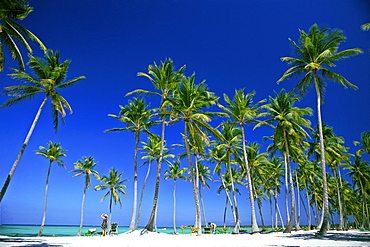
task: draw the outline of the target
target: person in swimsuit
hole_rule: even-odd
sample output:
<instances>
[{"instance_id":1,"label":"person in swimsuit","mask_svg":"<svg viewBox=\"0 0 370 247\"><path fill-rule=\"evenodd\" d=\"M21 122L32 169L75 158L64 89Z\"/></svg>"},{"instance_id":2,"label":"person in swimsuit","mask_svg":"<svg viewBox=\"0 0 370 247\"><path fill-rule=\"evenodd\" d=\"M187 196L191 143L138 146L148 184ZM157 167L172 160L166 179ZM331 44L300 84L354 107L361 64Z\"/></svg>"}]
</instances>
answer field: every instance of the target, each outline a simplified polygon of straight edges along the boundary
<instances>
[{"instance_id":1,"label":"person in swimsuit","mask_svg":"<svg viewBox=\"0 0 370 247\"><path fill-rule=\"evenodd\" d=\"M101 223L102 232L102 236L105 236L106 234L106 230L108 226L108 215L106 214L102 214L101 217L103 220L102 225Z\"/></svg>"},{"instance_id":2,"label":"person in swimsuit","mask_svg":"<svg viewBox=\"0 0 370 247\"><path fill-rule=\"evenodd\" d=\"M209 222L208 225L212 228L212 232L215 233L216 233L216 231L217 225L214 223Z\"/></svg>"}]
</instances>

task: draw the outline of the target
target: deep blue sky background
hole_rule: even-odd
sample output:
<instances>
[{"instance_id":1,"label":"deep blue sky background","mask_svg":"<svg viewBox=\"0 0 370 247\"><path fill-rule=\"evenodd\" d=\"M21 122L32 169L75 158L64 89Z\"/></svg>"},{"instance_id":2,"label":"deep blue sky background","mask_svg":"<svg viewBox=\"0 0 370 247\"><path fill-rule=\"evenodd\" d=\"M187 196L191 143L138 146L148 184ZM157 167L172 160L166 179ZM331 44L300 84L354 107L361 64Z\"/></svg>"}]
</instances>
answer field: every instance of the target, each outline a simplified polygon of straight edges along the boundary
<instances>
[{"instance_id":1,"label":"deep blue sky background","mask_svg":"<svg viewBox=\"0 0 370 247\"><path fill-rule=\"evenodd\" d=\"M119 106L127 103L126 93L138 88L153 90L148 79L136 76L137 72L147 72L148 64L171 58L177 68L187 64L186 75L196 72L197 82L206 79L209 89L221 97L224 92L232 97L235 89L245 88L247 92L256 91L256 102L283 88L290 90L297 80L284 81L280 86L275 83L289 66L279 60L284 56L292 56L289 37L296 41L299 36L298 28L307 31L312 24L344 30L348 40L339 49L360 48L366 53L340 62L334 70L358 86L359 90L345 89L329 81L323 107L323 121L333 127L336 134L344 137L351 152L357 151L351 141L360 139L361 132L370 130L370 56L370 32L361 31L360 25L370 21L370 3L366 0L320 0L306 1L288 0L222 1L192 0L184 1L114 0L108 1L66 0L62 1L29 1L34 10L21 24L36 34L49 49L60 50L62 60L72 59L68 75L69 79L83 75L88 78L61 94L68 100L74 110L73 114L66 117L66 123L54 134L49 105L44 110L38 124L1 205L0 224L41 224L45 182L48 160L34 153L40 145L45 146L49 140L60 143L68 152L64 160L68 170L53 165L50 180L48 210L46 224L79 225L81 199L83 187L83 177L72 177L73 163L85 156L94 156L99 163L96 169L104 176L112 166L124 173L124 178L131 179L127 184L128 197L122 196L123 209L117 205L113 211L113 220L127 226L131 218L132 196L132 172L134 137L132 133L102 133L107 129L123 126L116 119L110 118L107 114L118 114ZM9 108L0 110L0 181L2 185L25 137L43 97L39 95L31 101ZM190 182L178 181L177 226L194 224L194 204ZM108 201L98 202L105 192L96 192L90 189L87 194L85 213L85 225L100 225L100 213L108 212ZM158 226L172 226L172 180L161 182L158 216ZM224 194L216 195L217 184L213 184L210 189L203 192L208 220L221 224L225 198ZM145 225L149 216L154 188L154 171L146 191L140 225ZM246 188L240 188L242 194L239 198L241 224L250 224L250 208ZM182 123L167 128L168 144L181 143ZM262 142L262 137L271 134L272 130L266 127L253 131L251 126L247 132L248 140ZM312 88L298 105L302 107L311 107L316 112L314 92ZM0 76L0 88L20 83L6 76L10 72L7 68ZM139 177L139 190L147 168L141 167ZM265 221L269 225L268 204L265 204ZM6 68L18 66L7 57ZM0 95L0 104L8 100L7 96ZM158 100L152 97L151 105L157 107ZM34 45L35 55L43 55ZM311 119L312 123L316 124L316 114ZM232 220L229 213L228 223Z\"/></svg>"}]
</instances>

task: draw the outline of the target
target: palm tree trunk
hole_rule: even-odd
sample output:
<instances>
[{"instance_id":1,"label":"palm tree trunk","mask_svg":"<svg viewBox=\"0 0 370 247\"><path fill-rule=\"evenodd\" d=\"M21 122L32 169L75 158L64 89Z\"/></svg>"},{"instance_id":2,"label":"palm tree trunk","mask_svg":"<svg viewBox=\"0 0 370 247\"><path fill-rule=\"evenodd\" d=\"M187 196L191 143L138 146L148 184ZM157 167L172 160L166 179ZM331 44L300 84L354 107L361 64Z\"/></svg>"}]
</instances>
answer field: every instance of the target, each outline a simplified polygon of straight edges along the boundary
<instances>
[{"instance_id":1,"label":"palm tree trunk","mask_svg":"<svg viewBox=\"0 0 370 247\"><path fill-rule=\"evenodd\" d=\"M307 214L308 226L308 230L311 230L312 225L311 214L311 207L310 200L308 192L307 184L305 180L304 186L305 184L305 190L307 201L307 209L308 207Z\"/></svg>"},{"instance_id":2,"label":"palm tree trunk","mask_svg":"<svg viewBox=\"0 0 370 247\"><path fill-rule=\"evenodd\" d=\"M227 191L228 190L226 186L225 182L222 175L220 173L219 176L220 178L225 192L226 198L229 202L231 209L231 211L233 215L234 220L236 223L236 217L234 207L229 194ZM225 225L226 223L226 219L225 217L224 220ZM226 217L226 213L225 216ZM226 225L224 226L226 227Z\"/></svg>"},{"instance_id":3,"label":"palm tree trunk","mask_svg":"<svg viewBox=\"0 0 370 247\"><path fill-rule=\"evenodd\" d=\"M109 218L107 222L107 234L109 234L111 228L112 216L112 211L113 197L113 193L111 190L110 195L110 196L109 212L110 212Z\"/></svg>"},{"instance_id":4,"label":"palm tree trunk","mask_svg":"<svg viewBox=\"0 0 370 247\"><path fill-rule=\"evenodd\" d=\"M316 70L314 73L314 80L315 88L317 96L318 125L319 129L320 145L320 152L322 169L323 189L323 218L321 227L318 233L318 235L326 235L329 227L329 209L328 194L328 190L326 172L325 151L324 143L322 126L321 109L321 97L316 76Z\"/></svg>"},{"instance_id":5,"label":"palm tree trunk","mask_svg":"<svg viewBox=\"0 0 370 247\"><path fill-rule=\"evenodd\" d=\"M133 200L132 213L131 220L129 228L129 231L134 231L136 228L135 219L136 221L137 202L137 186L138 182L137 179L138 175L137 168L138 150L139 143L140 137L140 131L136 131L135 134L135 145L134 164L134 181L133 196Z\"/></svg>"},{"instance_id":6,"label":"palm tree trunk","mask_svg":"<svg viewBox=\"0 0 370 247\"><path fill-rule=\"evenodd\" d=\"M141 214L142 202L147 181L150 171L151 162L149 162L148 165L147 173L146 174L145 179L144 179L142 188L140 197L138 211L135 227L136 230L137 228L140 220Z\"/></svg>"},{"instance_id":7,"label":"palm tree trunk","mask_svg":"<svg viewBox=\"0 0 370 247\"><path fill-rule=\"evenodd\" d=\"M174 234L178 234L176 227L176 179L174 179L174 183L173 196L173 209L174 207L173 214L173 222Z\"/></svg>"},{"instance_id":8,"label":"palm tree trunk","mask_svg":"<svg viewBox=\"0 0 370 247\"><path fill-rule=\"evenodd\" d=\"M231 192L233 197L234 207L234 214L235 226L233 232L234 234L238 234L239 232L240 227L238 210L237 201L235 191L234 180L231 168L230 159L230 154L228 154L228 163L227 165L228 167L231 184Z\"/></svg>"},{"instance_id":9,"label":"palm tree trunk","mask_svg":"<svg viewBox=\"0 0 370 247\"><path fill-rule=\"evenodd\" d=\"M247 173L247 178L249 182L249 190L250 198L251 210L252 228L252 233L256 233L260 231L259 230L257 223L255 211L254 195L252 186L251 185L252 183L250 169L247 156L246 149L245 138L245 134L244 125L242 125L242 136L243 150L246 167Z\"/></svg>"},{"instance_id":10,"label":"palm tree trunk","mask_svg":"<svg viewBox=\"0 0 370 247\"><path fill-rule=\"evenodd\" d=\"M225 197L226 198L224 210L223 219L223 228L226 229L226 219L227 211L228 199L229 198ZM226 190L225 193L227 193Z\"/></svg>"},{"instance_id":11,"label":"palm tree trunk","mask_svg":"<svg viewBox=\"0 0 370 247\"><path fill-rule=\"evenodd\" d=\"M88 176L90 175L86 174L86 176L84 188L82 199L81 208L81 214L79 230L78 231L77 236L80 236L82 232L83 223L84 221L84 209L86 193L88 185L87 175Z\"/></svg>"},{"instance_id":12,"label":"palm tree trunk","mask_svg":"<svg viewBox=\"0 0 370 247\"><path fill-rule=\"evenodd\" d=\"M301 202L300 204L301 199L301 195L299 185L299 181L297 173L296 174L295 178L296 176L297 192L297 211L296 230L300 230L300 226L301 210Z\"/></svg>"},{"instance_id":13,"label":"palm tree trunk","mask_svg":"<svg viewBox=\"0 0 370 247\"><path fill-rule=\"evenodd\" d=\"M188 122L184 122L184 140L187 153L187 156L190 170L192 187L193 187L193 194L195 205L195 212L196 210L194 229L198 236L202 235L201 234L201 217L199 201L198 188L196 184L196 179L194 175L194 173L191 155L188 138L187 127Z\"/></svg>"},{"instance_id":14,"label":"palm tree trunk","mask_svg":"<svg viewBox=\"0 0 370 247\"><path fill-rule=\"evenodd\" d=\"M46 217L47 206L48 192L48 188L49 182L48 184L51 168L52 162L50 161L48 168L46 179L45 193L44 198L44 207L42 220L40 228L38 235L39 238L42 234L45 223Z\"/></svg>"},{"instance_id":15,"label":"palm tree trunk","mask_svg":"<svg viewBox=\"0 0 370 247\"><path fill-rule=\"evenodd\" d=\"M48 98L48 96L46 96L42 102L38 110L31 126L25 139L20 151L17 156L5 181L1 190L0 195L0 202L1 202L5 194L11 180L23 154L26 148L35 128L38 121L43 108L45 105Z\"/></svg>"},{"instance_id":16,"label":"palm tree trunk","mask_svg":"<svg viewBox=\"0 0 370 247\"><path fill-rule=\"evenodd\" d=\"M156 180L154 196L151 214L149 218L148 222L144 229L148 230L149 231L153 231L153 224L156 213L158 201L159 187L160 183L161 169L163 159L164 145L165 125L165 121L163 118L162 125L161 134L161 138L160 155L157 163Z\"/></svg>"}]
</instances>

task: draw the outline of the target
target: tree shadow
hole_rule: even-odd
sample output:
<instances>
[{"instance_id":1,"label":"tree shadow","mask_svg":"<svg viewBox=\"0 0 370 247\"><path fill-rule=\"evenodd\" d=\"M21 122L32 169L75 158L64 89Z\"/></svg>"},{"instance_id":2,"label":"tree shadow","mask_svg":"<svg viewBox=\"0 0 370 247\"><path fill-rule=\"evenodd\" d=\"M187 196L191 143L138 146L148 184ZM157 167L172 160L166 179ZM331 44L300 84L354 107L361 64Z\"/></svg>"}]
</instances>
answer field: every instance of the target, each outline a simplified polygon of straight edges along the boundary
<instances>
[{"instance_id":1,"label":"tree shadow","mask_svg":"<svg viewBox=\"0 0 370 247\"><path fill-rule=\"evenodd\" d=\"M0 246L3 246L2 243L6 244L8 244L4 246L10 246L29 247L61 247L64 245L56 244L52 244L48 243L41 239L32 239L26 238L28 239L22 238L12 237L10 238L0 238Z\"/></svg>"},{"instance_id":2,"label":"tree shadow","mask_svg":"<svg viewBox=\"0 0 370 247\"><path fill-rule=\"evenodd\" d=\"M343 241L353 242L354 241L359 242L370 243L370 232L360 232L362 233L356 232L328 232L327 235L323 236L311 234L304 233L300 234L296 234L288 236L283 236L289 238L294 238L308 240L318 240L318 239L322 240Z\"/></svg>"}]
</instances>

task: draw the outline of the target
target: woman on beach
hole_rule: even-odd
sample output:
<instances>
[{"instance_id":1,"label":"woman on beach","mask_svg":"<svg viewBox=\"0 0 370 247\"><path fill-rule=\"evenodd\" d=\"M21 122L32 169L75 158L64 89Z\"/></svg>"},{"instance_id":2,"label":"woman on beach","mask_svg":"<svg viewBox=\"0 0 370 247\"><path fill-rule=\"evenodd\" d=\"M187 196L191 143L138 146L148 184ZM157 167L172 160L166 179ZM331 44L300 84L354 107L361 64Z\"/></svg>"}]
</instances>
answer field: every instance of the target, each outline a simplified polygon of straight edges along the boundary
<instances>
[{"instance_id":1,"label":"woman on beach","mask_svg":"<svg viewBox=\"0 0 370 247\"><path fill-rule=\"evenodd\" d=\"M106 234L106 230L108 226L108 215L103 213L101 216L101 217L103 220L102 225L101 223L102 232L102 236L105 236Z\"/></svg>"}]
</instances>

